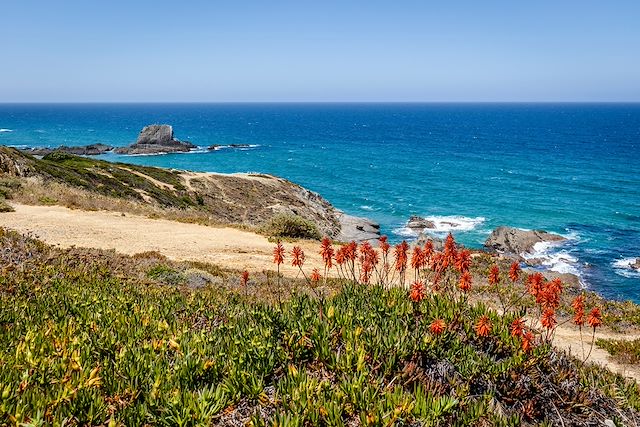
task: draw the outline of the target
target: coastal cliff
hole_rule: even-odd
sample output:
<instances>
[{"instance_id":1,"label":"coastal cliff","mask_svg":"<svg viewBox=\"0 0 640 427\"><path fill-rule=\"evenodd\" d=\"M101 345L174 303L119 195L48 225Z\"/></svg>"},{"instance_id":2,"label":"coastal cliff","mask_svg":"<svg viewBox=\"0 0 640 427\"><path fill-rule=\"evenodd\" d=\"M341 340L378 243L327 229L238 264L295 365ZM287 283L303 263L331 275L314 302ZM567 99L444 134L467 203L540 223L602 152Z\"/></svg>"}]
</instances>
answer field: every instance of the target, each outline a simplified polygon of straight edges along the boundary
<instances>
[{"instance_id":1,"label":"coastal cliff","mask_svg":"<svg viewBox=\"0 0 640 427\"><path fill-rule=\"evenodd\" d=\"M265 174L227 174L199 173L108 162L59 152L50 153L39 159L11 148L0 147L0 177L13 179L4 195L29 204L58 204L78 208L129 211L191 222L244 226L252 228L261 228L277 215L300 218L313 224L319 234L338 239L368 240L378 238L377 225L365 219L348 216L338 210L320 195L284 179Z\"/></svg>"}]
</instances>

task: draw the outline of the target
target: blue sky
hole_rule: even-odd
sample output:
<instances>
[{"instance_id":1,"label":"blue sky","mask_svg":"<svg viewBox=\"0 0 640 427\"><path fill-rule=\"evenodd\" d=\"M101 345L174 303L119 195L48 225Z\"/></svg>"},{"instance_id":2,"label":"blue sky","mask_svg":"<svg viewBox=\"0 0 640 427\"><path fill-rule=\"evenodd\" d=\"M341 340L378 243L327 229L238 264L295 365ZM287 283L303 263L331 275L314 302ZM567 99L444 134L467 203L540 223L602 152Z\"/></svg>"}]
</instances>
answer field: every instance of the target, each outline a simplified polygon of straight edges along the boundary
<instances>
[{"instance_id":1,"label":"blue sky","mask_svg":"<svg viewBox=\"0 0 640 427\"><path fill-rule=\"evenodd\" d=\"M413 101L640 101L640 1L607 1L489 1L255 1L74 1L3 0L0 6L0 102L67 101Z\"/></svg>"}]
</instances>

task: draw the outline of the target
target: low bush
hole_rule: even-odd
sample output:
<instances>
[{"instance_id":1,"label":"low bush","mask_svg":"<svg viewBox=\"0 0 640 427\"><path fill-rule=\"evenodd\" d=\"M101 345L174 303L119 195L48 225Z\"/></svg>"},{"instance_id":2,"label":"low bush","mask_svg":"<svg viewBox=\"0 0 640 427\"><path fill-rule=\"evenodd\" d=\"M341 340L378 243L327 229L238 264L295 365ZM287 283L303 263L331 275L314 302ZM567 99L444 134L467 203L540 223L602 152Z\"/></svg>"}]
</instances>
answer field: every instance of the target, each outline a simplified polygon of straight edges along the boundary
<instances>
[{"instance_id":1,"label":"low bush","mask_svg":"<svg viewBox=\"0 0 640 427\"><path fill-rule=\"evenodd\" d=\"M265 224L261 228L261 232L269 236L279 238L309 239L318 240L322 237L315 223L298 215L286 214L279 214L274 216Z\"/></svg>"}]
</instances>

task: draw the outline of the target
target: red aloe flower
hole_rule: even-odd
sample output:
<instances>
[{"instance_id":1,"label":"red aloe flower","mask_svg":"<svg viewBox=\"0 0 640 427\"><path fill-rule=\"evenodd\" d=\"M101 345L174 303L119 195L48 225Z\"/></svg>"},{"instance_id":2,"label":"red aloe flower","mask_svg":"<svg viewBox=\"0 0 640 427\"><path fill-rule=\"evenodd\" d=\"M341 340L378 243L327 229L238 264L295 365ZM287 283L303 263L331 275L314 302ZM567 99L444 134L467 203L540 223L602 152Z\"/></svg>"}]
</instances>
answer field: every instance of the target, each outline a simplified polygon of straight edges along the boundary
<instances>
[{"instance_id":1,"label":"red aloe flower","mask_svg":"<svg viewBox=\"0 0 640 427\"><path fill-rule=\"evenodd\" d=\"M529 294L533 296L539 302L540 293L541 293L544 280L544 276L539 272L529 276L527 280L527 287Z\"/></svg>"},{"instance_id":2,"label":"red aloe flower","mask_svg":"<svg viewBox=\"0 0 640 427\"><path fill-rule=\"evenodd\" d=\"M420 246L415 246L413 250L412 256L411 259L411 267L416 270L418 270L422 267L423 263L423 255L422 250Z\"/></svg>"},{"instance_id":3,"label":"red aloe flower","mask_svg":"<svg viewBox=\"0 0 640 427\"><path fill-rule=\"evenodd\" d=\"M555 309L559 307L560 301L560 295L562 292L563 286L562 281L558 278L546 283L543 287L541 295L542 304L547 308L551 308Z\"/></svg>"},{"instance_id":4,"label":"red aloe flower","mask_svg":"<svg viewBox=\"0 0 640 427\"><path fill-rule=\"evenodd\" d=\"M535 338L533 334L529 331L528 331L523 335L522 340L522 350L526 353L530 352L533 347L533 345Z\"/></svg>"},{"instance_id":5,"label":"red aloe flower","mask_svg":"<svg viewBox=\"0 0 640 427\"><path fill-rule=\"evenodd\" d=\"M486 337L490 334L492 329L492 325L488 316L484 315L485 316L480 317L478 321L475 326L475 330L477 335L481 337Z\"/></svg>"},{"instance_id":6,"label":"red aloe flower","mask_svg":"<svg viewBox=\"0 0 640 427\"><path fill-rule=\"evenodd\" d=\"M594 330L598 327L602 325L603 321L602 320L602 315L600 310L598 307L594 307L591 311L588 317L587 321L592 328L594 328Z\"/></svg>"},{"instance_id":7,"label":"red aloe flower","mask_svg":"<svg viewBox=\"0 0 640 427\"><path fill-rule=\"evenodd\" d=\"M512 336L517 337L522 337L524 333L525 322L522 318L518 318L513 321L510 327L510 331Z\"/></svg>"},{"instance_id":8,"label":"red aloe flower","mask_svg":"<svg viewBox=\"0 0 640 427\"><path fill-rule=\"evenodd\" d=\"M452 265L456 262L457 254L456 244L454 238L450 232L445 240L444 249L443 254L444 252L444 268L450 265Z\"/></svg>"},{"instance_id":9,"label":"red aloe flower","mask_svg":"<svg viewBox=\"0 0 640 427\"><path fill-rule=\"evenodd\" d=\"M542 326L549 330L553 329L557 324L556 318L555 316L555 312L552 308L548 308L544 310L544 311L541 318L541 322Z\"/></svg>"},{"instance_id":10,"label":"red aloe flower","mask_svg":"<svg viewBox=\"0 0 640 427\"><path fill-rule=\"evenodd\" d=\"M325 269L330 269L332 266L332 261L334 253L334 250L332 246L331 241L328 237L324 237L321 243L321 248L320 253L322 257L325 264Z\"/></svg>"},{"instance_id":11,"label":"red aloe flower","mask_svg":"<svg viewBox=\"0 0 640 427\"><path fill-rule=\"evenodd\" d=\"M351 241L345 248L345 258L349 261L355 261L357 254L357 244L355 241Z\"/></svg>"},{"instance_id":12,"label":"red aloe flower","mask_svg":"<svg viewBox=\"0 0 640 427\"><path fill-rule=\"evenodd\" d=\"M419 302L423 300L425 297L425 288L424 283L420 281L415 281L411 286L410 295L410 299L415 302Z\"/></svg>"},{"instance_id":13,"label":"red aloe flower","mask_svg":"<svg viewBox=\"0 0 640 427\"><path fill-rule=\"evenodd\" d=\"M408 260L407 256L407 252L409 247L406 241L402 241L401 243L395 246L394 250L395 260L396 258L395 267L398 272L403 272L406 268Z\"/></svg>"},{"instance_id":14,"label":"red aloe flower","mask_svg":"<svg viewBox=\"0 0 640 427\"><path fill-rule=\"evenodd\" d=\"M461 276L460 278L459 287L462 291L466 293L470 291L472 282L472 277L469 271L464 271Z\"/></svg>"},{"instance_id":15,"label":"red aloe flower","mask_svg":"<svg viewBox=\"0 0 640 427\"><path fill-rule=\"evenodd\" d=\"M574 299L572 303L572 307L574 311L574 315L573 322L578 326L583 326L585 322L585 318L584 307L585 309L584 296L580 295Z\"/></svg>"},{"instance_id":16,"label":"red aloe flower","mask_svg":"<svg viewBox=\"0 0 640 427\"><path fill-rule=\"evenodd\" d=\"M284 262L285 250L279 239L276 246L273 251L273 262L278 265L278 266Z\"/></svg>"},{"instance_id":17,"label":"red aloe flower","mask_svg":"<svg viewBox=\"0 0 640 427\"><path fill-rule=\"evenodd\" d=\"M303 250L298 246L294 246L291 252L292 260L292 266L301 268L304 264L305 260L305 255Z\"/></svg>"},{"instance_id":18,"label":"red aloe flower","mask_svg":"<svg viewBox=\"0 0 640 427\"><path fill-rule=\"evenodd\" d=\"M458 252L456 261L455 266L458 271L463 272L468 271L471 265L471 251L467 249Z\"/></svg>"},{"instance_id":19,"label":"red aloe flower","mask_svg":"<svg viewBox=\"0 0 640 427\"><path fill-rule=\"evenodd\" d=\"M311 273L310 278L311 281L314 285L318 283L322 278L322 277L318 269L316 268L314 268Z\"/></svg>"},{"instance_id":20,"label":"red aloe flower","mask_svg":"<svg viewBox=\"0 0 640 427\"><path fill-rule=\"evenodd\" d=\"M443 333L446 327L444 320L440 319L434 319L429 328L431 333L435 335L439 335Z\"/></svg>"},{"instance_id":21,"label":"red aloe flower","mask_svg":"<svg viewBox=\"0 0 640 427\"><path fill-rule=\"evenodd\" d=\"M519 263L515 260L511 265L509 272L509 277L512 282L516 282L519 278L521 270Z\"/></svg>"},{"instance_id":22,"label":"red aloe flower","mask_svg":"<svg viewBox=\"0 0 640 427\"><path fill-rule=\"evenodd\" d=\"M245 270L241 275L241 282L242 286L246 286L248 282L249 278L249 272Z\"/></svg>"},{"instance_id":23,"label":"red aloe flower","mask_svg":"<svg viewBox=\"0 0 640 427\"><path fill-rule=\"evenodd\" d=\"M379 242L379 246L383 254L383 255L387 255L389 251L390 247L387 236L382 236L378 238Z\"/></svg>"},{"instance_id":24,"label":"red aloe flower","mask_svg":"<svg viewBox=\"0 0 640 427\"><path fill-rule=\"evenodd\" d=\"M493 265L490 270L488 278L488 281L490 285L497 285L499 282L499 277L500 273L499 269L497 265Z\"/></svg>"},{"instance_id":25,"label":"red aloe flower","mask_svg":"<svg viewBox=\"0 0 640 427\"><path fill-rule=\"evenodd\" d=\"M346 261L347 260L346 255L346 250L347 246L342 246L336 251L335 260L338 265L343 265Z\"/></svg>"},{"instance_id":26,"label":"red aloe flower","mask_svg":"<svg viewBox=\"0 0 640 427\"><path fill-rule=\"evenodd\" d=\"M425 265L429 263L430 262L434 252L433 242L431 240L427 240L427 241L424 246L423 252L424 262L425 260Z\"/></svg>"}]
</instances>

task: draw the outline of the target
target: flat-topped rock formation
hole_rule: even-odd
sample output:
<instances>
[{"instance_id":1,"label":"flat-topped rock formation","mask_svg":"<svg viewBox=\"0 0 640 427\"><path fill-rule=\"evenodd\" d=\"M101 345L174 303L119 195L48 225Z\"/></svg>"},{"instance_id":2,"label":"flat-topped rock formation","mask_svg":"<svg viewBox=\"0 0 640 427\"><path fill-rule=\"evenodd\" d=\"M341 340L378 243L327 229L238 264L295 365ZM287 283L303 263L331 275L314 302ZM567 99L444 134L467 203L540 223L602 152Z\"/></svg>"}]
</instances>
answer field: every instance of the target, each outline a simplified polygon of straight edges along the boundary
<instances>
[{"instance_id":1,"label":"flat-topped rock formation","mask_svg":"<svg viewBox=\"0 0 640 427\"><path fill-rule=\"evenodd\" d=\"M532 254L535 244L543 242L561 242L566 240L564 237L541 230L523 230L511 227L502 226L495 229L487 239L484 245L488 250L509 256L514 256L520 258L522 254L527 253Z\"/></svg>"},{"instance_id":2,"label":"flat-topped rock formation","mask_svg":"<svg viewBox=\"0 0 640 427\"><path fill-rule=\"evenodd\" d=\"M372 242L377 241L380 236L380 225L365 218L351 216L337 210L336 216L340 225L340 230L334 239L344 242L356 241L357 242L368 241Z\"/></svg>"},{"instance_id":3,"label":"flat-topped rock formation","mask_svg":"<svg viewBox=\"0 0 640 427\"><path fill-rule=\"evenodd\" d=\"M54 152L60 152L77 155L100 155L112 151L115 147L108 145L99 143L97 144L92 144L84 146L62 146L54 148L33 148L21 150L25 153L36 156L45 156Z\"/></svg>"},{"instance_id":4,"label":"flat-topped rock formation","mask_svg":"<svg viewBox=\"0 0 640 427\"><path fill-rule=\"evenodd\" d=\"M435 229L435 224L434 222L415 215L410 217L407 223L406 227L412 230L417 232L421 232L427 229Z\"/></svg>"},{"instance_id":5,"label":"flat-topped rock formation","mask_svg":"<svg viewBox=\"0 0 640 427\"><path fill-rule=\"evenodd\" d=\"M170 153L187 152L198 147L191 143L175 139L172 126L164 124L160 125L154 125L145 126L140 133L136 142L128 147L117 148L115 152L119 154L155 154Z\"/></svg>"}]
</instances>

